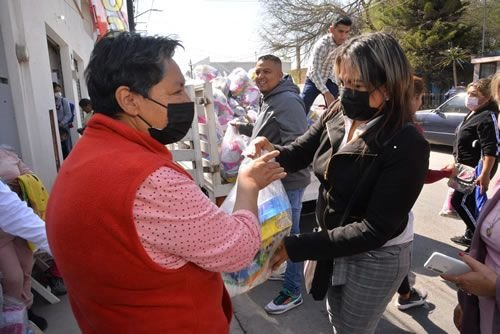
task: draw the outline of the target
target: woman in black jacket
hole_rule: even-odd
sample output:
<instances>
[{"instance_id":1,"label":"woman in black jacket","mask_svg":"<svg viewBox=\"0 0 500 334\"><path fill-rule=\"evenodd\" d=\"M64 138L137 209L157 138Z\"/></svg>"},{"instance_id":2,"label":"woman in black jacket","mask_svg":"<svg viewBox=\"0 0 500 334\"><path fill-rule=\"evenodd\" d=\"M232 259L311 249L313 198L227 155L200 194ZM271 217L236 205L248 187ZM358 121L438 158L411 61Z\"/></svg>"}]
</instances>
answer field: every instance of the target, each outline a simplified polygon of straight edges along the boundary
<instances>
[{"instance_id":1,"label":"woman in black jacket","mask_svg":"<svg viewBox=\"0 0 500 334\"><path fill-rule=\"evenodd\" d=\"M475 168L481 160L482 164L481 174L477 176L476 182L479 187L482 194L485 194L488 189L490 181L496 171L499 142L499 133L497 120L498 116L498 107L492 98L490 87L491 80L485 78L469 84L467 88L467 96L465 101L465 105L470 111L465 117L463 122L457 127L453 153L456 162ZM477 222L476 220L479 214L476 208L476 203L475 192L468 195L455 190L450 201L452 205L466 225L466 231L464 235L451 238L453 242L466 246L470 246Z\"/></svg>"},{"instance_id":2,"label":"woman in black jacket","mask_svg":"<svg viewBox=\"0 0 500 334\"><path fill-rule=\"evenodd\" d=\"M322 298L321 286L328 286L327 307L335 333L373 333L382 314L409 269L413 227L408 215L420 192L428 169L429 146L412 123L410 102L413 96L412 70L402 50L395 39L384 33L375 33L354 38L339 47L335 60L335 71L341 87L340 99L302 136L287 146L274 146L262 136L252 142L257 157L262 149L278 149L280 153L278 160L288 173L307 167L312 161L314 171L321 183L315 216L322 231L287 237L271 261L276 266L288 258L293 261L318 260L313 288L315 298Z\"/></svg>"}]
</instances>

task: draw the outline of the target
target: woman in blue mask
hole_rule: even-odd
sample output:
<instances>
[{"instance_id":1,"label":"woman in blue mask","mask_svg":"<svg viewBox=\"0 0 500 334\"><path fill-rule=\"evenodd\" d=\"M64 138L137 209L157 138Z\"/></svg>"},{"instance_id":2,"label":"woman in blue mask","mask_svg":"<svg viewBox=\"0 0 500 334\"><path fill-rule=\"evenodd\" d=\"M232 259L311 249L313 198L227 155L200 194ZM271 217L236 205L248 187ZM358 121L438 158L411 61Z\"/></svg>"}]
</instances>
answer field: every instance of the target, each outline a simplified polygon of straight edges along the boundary
<instances>
[{"instance_id":1,"label":"woman in blue mask","mask_svg":"<svg viewBox=\"0 0 500 334\"><path fill-rule=\"evenodd\" d=\"M327 298L327 310L335 333L373 333L383 312L408 271L413 233L413 223L408 215L420 192L428 169L429 146L412 123L413 80L411 67L396 40L387 34L376 33L353 38L339 47L335 60L336 77L340 80L340 98L306 133L291 144L283 147L271 145L264 137L256 138L252 144L257 157L262 149L281 151L278 160L288 173L311 165L321 184L315 214L320 231L287 237L271 261L276 265L288 259L294 261L317 260L311 291L315 299Z\"/></svg>"}]
</instances>

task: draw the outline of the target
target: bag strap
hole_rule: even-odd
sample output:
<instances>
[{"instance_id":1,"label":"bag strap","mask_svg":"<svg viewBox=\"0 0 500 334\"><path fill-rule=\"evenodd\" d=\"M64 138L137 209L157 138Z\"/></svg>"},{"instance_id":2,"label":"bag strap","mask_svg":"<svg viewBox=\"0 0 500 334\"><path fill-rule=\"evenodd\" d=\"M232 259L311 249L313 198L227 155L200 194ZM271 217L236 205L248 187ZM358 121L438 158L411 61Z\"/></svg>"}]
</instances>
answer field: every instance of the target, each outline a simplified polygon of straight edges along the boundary
<instances>
[{"instance_id":1,"label":"bag strap","mask_svg":"<svg viewBox=\"0 0 500 334\"><path fill-rule=\"evenodd\" d=\"M341 221L339 226L344 226L347 217L349 217L353 204L358 197L363 187L362 187L370 175L371 171L375 170L373 167L381 163L380 153L374 159L368 168L365 169L350 199L342 217ZM387 140L382 146L380 151L382 152L396 136L400 134L403 130L412 125L409 123L405 123L401 129L401 130L396 133Z\"/></svg>"}]
</instances>

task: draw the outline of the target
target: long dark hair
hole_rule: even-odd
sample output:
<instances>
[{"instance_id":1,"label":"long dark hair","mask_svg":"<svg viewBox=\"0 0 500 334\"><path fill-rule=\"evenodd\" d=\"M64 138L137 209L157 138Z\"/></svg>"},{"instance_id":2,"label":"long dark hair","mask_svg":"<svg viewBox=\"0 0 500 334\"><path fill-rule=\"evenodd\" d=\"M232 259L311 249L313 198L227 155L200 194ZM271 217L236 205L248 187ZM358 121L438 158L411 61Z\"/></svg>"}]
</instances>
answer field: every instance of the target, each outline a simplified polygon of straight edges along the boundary
<instances>
[{"instance_id":1,"label":"long dark hair","mask_svg":"<svg viewBox=\"0 0 500 334\"><path fill-rule=\"evenodd\" d=\"M373 137L378 144L399 131L406 122L413 122L410 102L413 97L413 76L411 66L399 44L393 37L385 33L373 33L355 37L342 44L337 51L334 63L337 77L344 62L350 62L352 66L358 70L362 81L375 87L385 85L388 95L388 99L383 107L383 115L377 126L371 127L367 132L367 137Z\"/></svg>"}]
</instances>

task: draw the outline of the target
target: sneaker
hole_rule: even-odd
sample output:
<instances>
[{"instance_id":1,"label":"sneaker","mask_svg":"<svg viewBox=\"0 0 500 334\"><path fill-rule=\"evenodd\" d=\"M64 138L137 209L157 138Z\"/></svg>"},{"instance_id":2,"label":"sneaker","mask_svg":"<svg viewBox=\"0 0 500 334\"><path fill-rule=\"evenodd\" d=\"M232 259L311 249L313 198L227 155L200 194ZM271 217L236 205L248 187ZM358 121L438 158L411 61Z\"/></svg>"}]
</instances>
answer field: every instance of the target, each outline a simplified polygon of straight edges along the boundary
<instances>
[{"instance_id":1,"label":"sneaker","mask_svg":"<svg viewBox=\"0 0 500 334\"><path fill-rule=\"evenodd\" d=\"M450 240L456 243L467 247L471 245L471 243L472 239L467 237L468 236L463 235L461 236L457 236L450 238Z\"/></svg>"},{"instance_id":2,"label":"sneaker","mask_svg":"<svg viewBox=\"0 0 500 334\"><path fill-rule=\"evenodd\" d=\"M300 293L292 294L286 289L283 289L276 298L266 305L264 309L267 313L276 315L277 314L281 314L286 312L296 307L297 307L303 303L303 299Z\"/></svg>"},{"instance_id":3,"label":"sneaker","mask_svg":"<svg viewBox=\"0 0 500 334\"><path fill-rule=\"evenodd\" d=\"M40 330L44 331L48 326L48 324L45 318L42 317L37 315L34 313L29 309L28 312L28 319L36 325Z\"/></svg>"},{"instance_id":4,"label":"sneaker","mask_svg":"<svg viewBox=\"0 0 500 334\"><path fill-rule=\"evenodd\" d=\"M66 294L67 292L62 278L54 277L50 277L48 280L48 285L52 293L57 296L61 296Z\"/></svg>"},{"instance_id":5,"label":"sneaker","mask_svg":"<svg viewBox=\"0 0 500 334\"><path fill-rule=\"evenodd\" d=\"M399 310L406 310L413 307L420 306L425 304L425 300L427 296L427 292L421 291L414 288L412 288L410 292L410 297L407 299L403 299L400 295L397 300L396 305Z\"/></svg>"}]
</instances>

